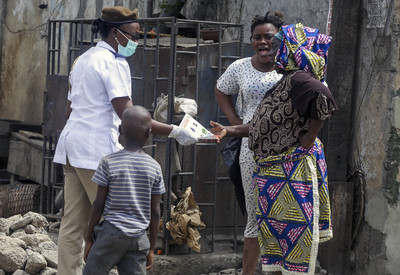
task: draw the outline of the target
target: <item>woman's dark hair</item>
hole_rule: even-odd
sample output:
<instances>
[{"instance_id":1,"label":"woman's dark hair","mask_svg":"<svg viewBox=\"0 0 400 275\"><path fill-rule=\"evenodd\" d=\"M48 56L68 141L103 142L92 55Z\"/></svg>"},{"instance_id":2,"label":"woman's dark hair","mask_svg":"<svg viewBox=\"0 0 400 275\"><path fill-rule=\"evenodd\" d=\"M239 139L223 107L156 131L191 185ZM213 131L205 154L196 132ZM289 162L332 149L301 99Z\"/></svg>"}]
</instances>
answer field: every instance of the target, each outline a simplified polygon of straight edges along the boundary
<instances>
[{"instance_id":1,"label":"woman's dark hair","mask_svg":"<svg viewBox=\"0 0 400 275\"><path fill-rule=\"evenodd\" d=\"M280 29L284 22L283 19L283 15L281 12L277 11L275 11L274 14L270 14L270 12L267 12L265 16L261 16L257 15L253 18L251 25L251 37L252 35L254 30L256 26L263 24L269 23L273 25L278 29Z\"/></svg>"},{"instance_id":2,"label":"woman's dark hair","mask_svg":"<svg viewBox=\"0 0 400 275\"><path fill-rule=\"evenodd\" d=\"M101 37L103 40L107 38L109 33L112 28L118 28L118 27L123 24L113 23L109 23L98 18L92 23L92 27L91 29L94 34L95 32L95 34L100 32Z\"/></svg>"}]
</instances>

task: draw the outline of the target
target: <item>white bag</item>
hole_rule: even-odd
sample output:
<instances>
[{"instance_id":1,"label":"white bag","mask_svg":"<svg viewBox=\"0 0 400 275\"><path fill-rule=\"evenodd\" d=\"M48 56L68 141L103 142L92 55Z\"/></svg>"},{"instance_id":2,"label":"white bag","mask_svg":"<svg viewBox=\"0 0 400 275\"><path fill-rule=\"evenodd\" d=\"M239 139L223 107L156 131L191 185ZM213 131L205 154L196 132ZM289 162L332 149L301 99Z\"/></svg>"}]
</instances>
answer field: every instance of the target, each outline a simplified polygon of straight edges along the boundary
<instances>
[{"instance_id":1,"label":"white bag","mask_svg":"<svg viewBox=\"0 0 400 275\"><path fill-rule=\"evenodd\" d=\"M186 113L191 116L194 117L197 113L197 109L198 107L196 101L192 99L181 97L175 97L174 108L175 113L177 114L182 113ZM167 122L167 118L168 112L167 110L168 106L168 96L162 93L158 99L157 97L157 104L155 109L154 116L153 118L158 121L165 123ZM180 120L181 116L175 114L174 121L179 120Z\"/></svg>"}]
</instances>

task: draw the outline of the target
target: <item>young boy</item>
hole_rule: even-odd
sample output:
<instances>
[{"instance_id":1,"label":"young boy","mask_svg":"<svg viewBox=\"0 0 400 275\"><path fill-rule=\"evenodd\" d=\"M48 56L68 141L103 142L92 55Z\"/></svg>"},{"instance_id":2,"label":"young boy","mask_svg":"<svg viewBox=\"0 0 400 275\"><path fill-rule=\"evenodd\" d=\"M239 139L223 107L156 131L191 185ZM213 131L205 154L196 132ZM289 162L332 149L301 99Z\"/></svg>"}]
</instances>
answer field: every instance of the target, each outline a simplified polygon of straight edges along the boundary
<instances>
[{"instance_id":1,"label":"young boy","mask_svg":"<svg viewBox=\"0 0 400 275\"><path fill-rule=\"evenodd\" d=\"M86 241L84 257L86 265L83 271L84 275L94 275L107 274L116 265L120 275L129 274L146 274L146 269L150 269L154 261L154 252L160 218L160 197L165 191L164 183L160 166L157 162L142 150L143 146L151 131L151 117L148 111L140 106L134 106L126 109L122 115L121 129L124 143L124 150L108 155L102 159L92 179L98 184L97 194L92 207ZM150 243L145 232L149 226ZM98 224L102 214L105 220Z\"/></svg>"}]
</instances>

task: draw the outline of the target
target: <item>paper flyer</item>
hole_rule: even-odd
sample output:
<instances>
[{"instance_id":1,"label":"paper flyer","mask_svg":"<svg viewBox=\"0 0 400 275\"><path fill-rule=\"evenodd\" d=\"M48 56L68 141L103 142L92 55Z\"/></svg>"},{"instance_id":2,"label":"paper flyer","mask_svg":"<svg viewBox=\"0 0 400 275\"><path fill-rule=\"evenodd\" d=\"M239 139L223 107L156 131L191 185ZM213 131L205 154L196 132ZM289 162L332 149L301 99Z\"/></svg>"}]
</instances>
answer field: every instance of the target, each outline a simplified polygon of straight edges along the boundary
<instances>
[{"instance_id":1,"label":"paper flyer","mask_svg":"<svg viewBox=\"0 0 400 275\"><path fill-rule=\"evenodd\" d=\"M188 129L193 133L196 138L201 139L206 139L210 138L213 139L217 139L215 135L211 133L205 128L197 121L194 118L187 114L185 114L185 115L179 126L179 127L183 128Z\"/></svg>"}]
</instances>

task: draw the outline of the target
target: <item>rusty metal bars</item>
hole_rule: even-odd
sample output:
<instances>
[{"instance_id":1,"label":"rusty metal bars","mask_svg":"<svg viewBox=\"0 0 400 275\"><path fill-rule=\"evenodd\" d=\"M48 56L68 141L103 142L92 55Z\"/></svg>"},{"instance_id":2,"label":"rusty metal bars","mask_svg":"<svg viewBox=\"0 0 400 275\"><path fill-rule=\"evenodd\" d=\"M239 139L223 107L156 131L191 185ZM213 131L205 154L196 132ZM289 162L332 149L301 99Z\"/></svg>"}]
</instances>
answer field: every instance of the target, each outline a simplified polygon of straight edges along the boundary
<instances>
[{"instance_id":1,"label":"rusty metal bars","mask_svg":"<svg viewBox=\"0 0 400 275\"><path fill-rule=\"evenodd\" d=\"M156 81L168 81L168 112L167 119L169 124L173 123L174 109L174 101L176 88L177 58L177 54L190 55L196 55L195 101L199 101L200 61L200 48L199 44L200 30L202 26L215 26L219 28L218 57L218 76L220 76L222 71L222 59L236 59L243 56L243 25L227 23L204 21L175 19L173 18L158 18L142 19L138 21L145 24L144 33L144 53L152 50L155 54L155 69L154 76ZM183 171L176 174L172 174L172 161L171 156L173 140L167 138L166 145L165 176L166 192L163 198L164 244L166 254L169 254L169 232L164 228L170 217L172 182L172 176L178 176L182 179L188 176L192 176L191 185L195 190L195 180L194 173L196 170L196 148L199 146L215 146L215 165L213 180L213 202L197 203L202 207L213 207L211 251L214 251L216 223L215 219L217 212L217 186L220 181L227 180L227 177L218 177L217 166L219 149L218 145L212 144L198 144L189 148L193 148L193 171ZM74 57L74 52L83 52L84 26L91 24L93 20L74 19L72 20L53 20L49 22L49 40L48 44L47 69L48 74L60 73L61 58L61 32L63 23L69 23L69 33L67 67L69 73ZM169 55L168 77L160 77L159 72L160 54L159 35L160 23L166 24L170 24L171 32ZM222 55L222 27L240 27L240 51L239 55ZM192 26L196 29L196 51L177 50L177 36L180 24L188 24ZM43 150L46 154L46 158L42 159L44 164L47 160L50 164L46 167L51 167L48 172L48 184L56 183L56 178L57 170L54 165L51 165L54 152L48 149L56 145L57 139L54 137L45 137L45 143ZM147 24L157 24L157 42L155 48L147 48ZM234 245L235 251L237 246L237 207L235 204L234 225ZM145 92L144 74L143 77L132 76L132 79L142 81L142 87L143 95ZM56 25L58 22L58 49L55 48L56 42ZM157 86L155 84L153 92L155 102L157 94ZM55 208L47 203L46 211L51 211ZM94 45L94 35L92 33L89 45ZM54 202L54 196L48 194L47 199ZM147 63L146 57L144 57L143 68L146 69ZM216 115L218 121L221 118L218 107ZM154 113L155 107L154 103L152 112ZM42 178L44 186L44 175ZM54 68L57 63L57 70ZM152 153L154 157L154 147ZM43 200L42 193L41 200Z\"/></svg>"}]
</instances>

